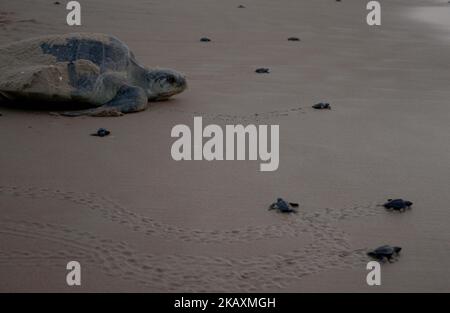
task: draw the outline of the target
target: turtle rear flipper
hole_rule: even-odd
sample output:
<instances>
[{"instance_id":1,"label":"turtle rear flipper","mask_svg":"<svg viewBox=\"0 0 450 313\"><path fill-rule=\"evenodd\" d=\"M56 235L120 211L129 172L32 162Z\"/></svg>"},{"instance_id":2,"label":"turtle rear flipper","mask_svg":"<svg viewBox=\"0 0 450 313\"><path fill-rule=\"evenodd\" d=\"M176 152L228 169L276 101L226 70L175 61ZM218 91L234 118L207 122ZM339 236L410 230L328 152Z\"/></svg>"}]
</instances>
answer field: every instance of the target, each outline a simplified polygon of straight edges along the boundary
<instances>
[{"instance_id":1,"label":"turtle rear flipper","mask_svg":"<svg viewBox=\"0 0 450 313\"><path fill-rule=\"evenodd\" d=\"M379 254L374 251L370 251L366 254L373 259L380 261L384 261L385 257Z\"/></svg>"}]
</instances>

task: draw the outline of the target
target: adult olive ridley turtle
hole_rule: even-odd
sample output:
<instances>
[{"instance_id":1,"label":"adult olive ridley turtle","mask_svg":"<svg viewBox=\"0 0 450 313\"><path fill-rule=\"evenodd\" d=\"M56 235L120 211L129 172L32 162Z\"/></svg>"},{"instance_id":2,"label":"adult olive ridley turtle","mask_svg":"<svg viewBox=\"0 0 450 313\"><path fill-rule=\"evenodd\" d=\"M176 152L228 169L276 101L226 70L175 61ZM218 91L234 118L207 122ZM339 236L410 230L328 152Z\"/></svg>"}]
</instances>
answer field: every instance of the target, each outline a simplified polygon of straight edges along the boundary
<instances>
[{"instance_id":1,"label":"adult olive ridley turtle","mask_svg":"<svg viewBox=\"0 0 450 313\"><path fill-rule=\"evenodd\" d=\"M115 37L103 34L87 33L74 33L76 34L54 35L25 40L6 45L0 46L0 95L7 100L16 101L33 100L34 104L43 101L47 103L73 103L82 104L90 109L62 113L68 116L90 115L95 116L115 116L145 110L149 101L164 100L185 90L187 86L185 77L178 72L168 69L148 69L139 64L131 50L125 44ZM57 104L54 108L59 109Z\"/></svg>"},{"instance_id":2,"label":"adult olive ridley turtle","mask_svg":"<svg viewBox=\"0 0 450 313\"><path fill-rule=\"evenodd\" d=\"M389 261L393 260L395 256L397 256L402 249L401 247L397 247L388 245L384 245L384 246L379 247L372 251L368 252L368 255L373 258L382 261L386 259Z\"/></svg>"}]
</instances>

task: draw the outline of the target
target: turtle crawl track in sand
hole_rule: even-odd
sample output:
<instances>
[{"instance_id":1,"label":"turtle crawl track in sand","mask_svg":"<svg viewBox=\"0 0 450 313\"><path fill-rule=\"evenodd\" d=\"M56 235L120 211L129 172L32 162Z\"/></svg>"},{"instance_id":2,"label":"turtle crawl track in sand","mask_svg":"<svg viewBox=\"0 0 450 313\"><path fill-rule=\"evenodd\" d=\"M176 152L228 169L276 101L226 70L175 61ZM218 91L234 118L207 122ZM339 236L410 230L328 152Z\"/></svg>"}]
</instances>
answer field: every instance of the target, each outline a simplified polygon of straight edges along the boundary
<instances>
[{"instance_id":1,"label":"turtle crawl track in sand","mask_svg":"<svg viewBox=\"0 0 450 313\"><path fill-rule=\"evenodd\" d=\"M91 109L62 113L68 116L90 115L95 116L117 116L127 113L138 112L146 109L149 101L155 101L164 100L185 90L187 86L185 77L176 71L165 69L147 69L137 61L132 51L122 42L113 36L91 33L70 34L46 36L24 40L0 46L0 95L8 101L12 102L23 101L33 101L34 105L45 103L52 103L55 110L62 108L62 104L72 103L89 107Z\"/></svg>"},{"instance_id":2,"label":"turtle crawl track in sand","mask_svg":"<svg viewBox=\"0 0 450 313\"><path fill-rule=\"evenodd\" d=\"M305 114L304 108L300 107L294 107L286 109L245 114L224 114L226 113L219 114L204 112L183 110L178 108L173 108L166 107L153 110L160 112L174 112L189 115L193 117L198 116L202 116L203 119L208 120L233 124L239 123L250 122L254 122L269 121L273 119L277 119L283 117Z\"/></svg>"},{"instance_id":3,"label":"turtle crawl track in sand","mask_svg":"<svg viewBox=\"0 0 450 313\"><path fill-rule=\"evenodd\" d=\"M275 238L294 238L310 234L319 238L332 237L343 242L342 232L332 225L337 221L377 215L385 212L379 210L376 203L354 206L347 208L328 208L313 210L306 208L291 216L280 216L282 223L277 225L257 226L250 226L241 228L225 230L206 230L185 228L156 221L152 218L132 211L112 199L92 193L83 194L70 191L54 190L47 188L41 188L10 186L0 186L0 196L9 196L21 198L40 199L50 200L55 199L66 201L85 207L101 215L102 218L127 228L135 232L141 233L149 236L181 241L199 243L242 243Z\"/></svg>"},{"instance_id":4,"label":"turtle crawl track in sand","mask_svg":"<svg viewBox=\"0 0 450 313\"><path fill-rule=\"evenodd\" d=\"M89 232L77 230L61 225L22 221L0 221L0 235L45 242L58 246L58 249L50 250L35 249L23 251L19 250L0 252L0 264L5 265L13 263L22 267L41 265L59 267L75 255L79 262L100 270L107 275L135 282L159 291L192 292L223 292L238 291L245 292L286 287L295 280L331 268L349 268L363 265L366 258L364 251L360 250L351 251L343 247L326 248L318 243L299 250L293 250L287 253L240 258L216 257L192 255L155 255L136 252L132 247L125 243L99 237Z\"/></svg>"},{"instance_id":5,"label":"turtle crawl track in sand","mask_svg":"<svg viewBox=\"0 0 450 313\"><path fill-rule=\"evenodd\" d=\"M322 209L309 213L300 212L295 216L290 216L279 225L247 227L238 229L215 231L183 228L158 222L148 217L132 212L114 201L92 193L88 194L42 188L25 188L0 186L0 196L39 199L55 199L72 202L92 210L92 214L101 214L106 220L120 225L143 235L170 240L191 242L195 244L213 244L251 243L256 240L311 236L312 242L301 249L297 249L284 253L278 253L244 258L200 256L169 254L155 255L139 253L126 243L99 237L95 234L86 231L49 223L0 219L0 235L35 240L60 245L60 249L44 251L40 249L32 250L3 250L0 254L0 264L27 264L34 265L38 263L48 266L60 266L61 260L74 255L79 256L79 261L101 268L104 273L111 276L140 283L143 287L163 291L253 291L286 287L296 279L332 268L343 268L361 266L367 260L366 251L351 249L347 235L333 224L340 219L355 218L379 213L375 205L361 206L343 209Z\"/></svg>"}]
</instances>

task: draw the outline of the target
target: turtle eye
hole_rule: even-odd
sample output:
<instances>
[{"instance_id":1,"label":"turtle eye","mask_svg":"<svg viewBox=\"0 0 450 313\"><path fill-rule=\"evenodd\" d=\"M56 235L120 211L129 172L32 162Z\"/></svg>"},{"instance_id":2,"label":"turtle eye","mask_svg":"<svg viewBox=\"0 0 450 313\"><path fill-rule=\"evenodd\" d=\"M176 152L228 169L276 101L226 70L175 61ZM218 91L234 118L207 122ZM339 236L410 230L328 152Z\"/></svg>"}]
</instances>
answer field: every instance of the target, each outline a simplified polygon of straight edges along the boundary
<instances>
[{"instance_id":1,"label":"turtle eye","mask_svg":"<svg viewBox=\"0 0 450 313\"><path fill-rule=\"evenodd\" d=\"M174 76L170 76L165 80L170 84L175 84L176 80Z\"/></svg>"}]
</instances>

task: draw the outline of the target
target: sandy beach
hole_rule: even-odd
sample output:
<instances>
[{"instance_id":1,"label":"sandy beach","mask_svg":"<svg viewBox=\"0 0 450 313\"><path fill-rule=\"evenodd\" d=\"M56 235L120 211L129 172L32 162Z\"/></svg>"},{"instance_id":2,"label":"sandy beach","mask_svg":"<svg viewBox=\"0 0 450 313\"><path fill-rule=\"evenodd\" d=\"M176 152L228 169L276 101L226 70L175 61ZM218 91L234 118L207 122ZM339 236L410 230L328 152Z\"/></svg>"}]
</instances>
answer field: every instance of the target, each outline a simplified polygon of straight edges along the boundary
<instances>
[{"instance_id":1,"label":"sandy beach","mask_svg":"<svg viewBox=\"0 0 450 313\"><path fill-rule=\"evenodd\" d=\"M82 1L82 26L67 26L65 4L53 5L53 1L3 0L0 5L0 45L41 35L77 32L95 32L115 35L128 45L143 65L176 69L185 74L190 88L168 101L152 103L147 111L114 118L53 116L46 111L21 110L0 106L0 292L394 292L450 292L450 122L450 23L450 5L445 1L408 0L382 1L382 26L371 27L366 24L366 1L354 0L277 1L265 0L188 0ZM261 173L258 161L174 161L171 156L171 129L178 124L193 125L193 116L202 116L205 124L280 125L280 158L278 171ZM399 261L382 265L382 286L369 287L366 282L367 251L385 244L403 247ZM300 204L298 214L283 214L266 210L278 196ZM76 259L82 266L82 286L66 286L66 263ZM402 213L390 212L379 206L389 198L405 198L414 202L412 210ZM101 126L110 130L112 135L102 138L89 136ZM315 110L310 107L320 101L330 102L333 110ZM270 74L255 74L255 68L270 67ZM202 37L211 38L211 43L199 42ZM301 38L299 42L286 40L293 36Z\"/></svg>"}]
</instances>

